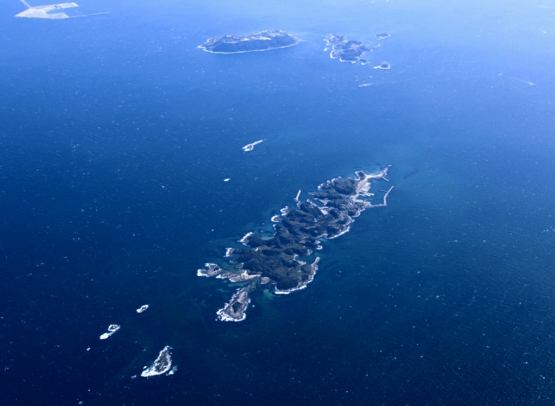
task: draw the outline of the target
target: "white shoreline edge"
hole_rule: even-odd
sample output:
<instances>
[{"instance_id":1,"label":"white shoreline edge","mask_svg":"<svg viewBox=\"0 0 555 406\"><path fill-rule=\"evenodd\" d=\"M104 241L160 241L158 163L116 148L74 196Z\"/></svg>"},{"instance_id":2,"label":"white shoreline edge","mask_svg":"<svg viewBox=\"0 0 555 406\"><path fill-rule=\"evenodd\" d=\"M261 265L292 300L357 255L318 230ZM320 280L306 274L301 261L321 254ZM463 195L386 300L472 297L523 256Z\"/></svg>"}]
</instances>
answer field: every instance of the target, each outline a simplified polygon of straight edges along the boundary
<instances>
[{"instance_id":1,"label":"white shoreline edge","mask_svg":"<svg viewBox=\"0 0 555 406\"><path fill-rule=\"evenodd\" d=\"M100 340L104 340L108 338L117 332L121 327L120 325L112 324L108 327L108 332L105 333L100 336Z\"/></svg>"},{"instance_id":2,"label":"white shoreline edge","mask_svg":"<svg viewBox=\"0 0 555 406\"><path fill-rule=\"evenodd\" d=\"M250 275L247 269L240 273L228 271L213 263L205 263L206 269L197 269L197 276L211 277L215 276L219 279L228 279L231 283L242 282L258 278L258 280L240 288L235 292L228 303L216 312L217 320L239 322L246 319L246 311L251 301L249 294L256 289L258 284L265 284L273 281L266 277L262 277L260 274ZM389 182L386 176L391 165L389 165L377 173L368 174L362 170L355 171L356 179L356 190L354 194L349 196L349 204L354 203L363 204L351 217L346 210L342 215L347 216L348 220L338 234L328 237L327 233L316 238L334 239L350 231L350 224L354 222L354 217L358 217L362 212L369 208L382 207L387 206L387 198L394 186L390 187L383 197L383 203L374 205L367 200L359 199L359 197L371 197L375 195L369 192L372 186L371 180L382 179ZM290 289L281 290L274 286L274 294L287 294L304 289L313 281L318 269L320 257L316 257L311 265L311 271L307 280ZM325 206L319 206L308 200L309 204L319 208L323 215L327 215L326 202L319 199ZM248 247L248 239L254 232L248 232L239 242ZM339 176L319 185L317 189L321 190L324 185L332 183L342 178ZM225 258L233 256L234 248L226 248ZM286 206L280 210L282 216L287 216L290 209ZM280 216L274 215L270 221L277 222L281 221ZM299 190L294 200L300 205L299 199L301 190ZM302 266L306 263L297 259L297 255L292 258ZM317 241L317 250L323 249L321 241ZM241 305L237 311L231 307L237 303ZM312 250L307 249L307 256L312 255ZM241 263L236 269L241 269Z\"/></svg>"},{"instance_id":3,"label":"white shoreline edge","mask_svg":"<svg viewBox=\"0 0 555 406\"><path fill-rule=\"evenodd\" d=\"M142 377L150 377L164 374L165 373L171 374L172 372L170 370L172 365L171 356L171 352L170 352L173 348L169 346L165 346L160 352L158 356L155 360L149 367L145 367L141 374Z\"/></svg>"},{"instance_id":4,"label":"white shoreline edge","mask_svg":"<svg viewBox=\"0 0 555 406\"><path fill-rule=\"evenodd\" d=\"M270 51L276 49L281 49L291 47L297 45L302 42L304 42L304 40L299 40L298 38L296 43L284 46L258 50L239 51L233 52L216 52L208 50L202 46L204 45L202 44L198 46L197 45L197 49L201 49L206 52L214 54L237 54L253 52L259 52Z\"/></svg>"},{"instance_id":5,"label":"white shoreline edge","mask_svg":"<svg viewBox=\"0 0 555 406\"><path fill-rule=\"evenodd\" d=\"M311 272L307 281L299 283L300 284L295 287L290 289L285 290L281 290L277 289L277 286L274 290L274 293L282 295L289 294L295 291L301 290L306 288L308 284L312 282L318 269L318 264L320 260L320 257L316 257L315 261L311 264Z\"/></svg>"},{"instance_id":6,"label":"white shoreline edge","mask_svg":"<svg viewBox=\"0 0 555 406\"><path fill-rule=\"evenodd\" d=\"M228 303L225 304L223 308L219 309L216 313L220 321L234 322L238 322L242 321L246 319L246 311L251 301L249 296L250 292L256 288L255 284L258 282L253 282L248 285L238 289L233 295ZM229 309L237 302L241 304L241 307L238 311L239 317L235 317L229 314ZM230 310L233 312L233 309Z\"/></svg>"},{"instance_id":7,"label":"white shoreline edge","mask_svg":"<svg viewBox=\"0 0 555 406\"><path fill-rule=\"evenodd\" d=\"M248 239L251 235L255 235L254 234L253 232L248 232L244 237L237 241L239 242L245 246L249 247L248 246Z\"/></svg>"},{"instance_id":8,"label":"white shoreline edge","mask_svg":"<svg viewBox=\"0 0 555 406\"><path fill-rule=\"evenodd\" d=\"M259 140L252 143L246 145L241 149L245 152L249 152L253 150L255 146L263 142L263 140Z\"/></svg>"},{"instance_id":9,"label":"white shoreline edge","mask_svg":"<svg viewBox=\"0 0 555 406\"><path fill-rule=\"evenodd\" d=\"M140 308L136 309L137 314L138 313L142 313L148 309L149 307L149 305L147 304L143 305Z\"/></svg>"}]
</instances>

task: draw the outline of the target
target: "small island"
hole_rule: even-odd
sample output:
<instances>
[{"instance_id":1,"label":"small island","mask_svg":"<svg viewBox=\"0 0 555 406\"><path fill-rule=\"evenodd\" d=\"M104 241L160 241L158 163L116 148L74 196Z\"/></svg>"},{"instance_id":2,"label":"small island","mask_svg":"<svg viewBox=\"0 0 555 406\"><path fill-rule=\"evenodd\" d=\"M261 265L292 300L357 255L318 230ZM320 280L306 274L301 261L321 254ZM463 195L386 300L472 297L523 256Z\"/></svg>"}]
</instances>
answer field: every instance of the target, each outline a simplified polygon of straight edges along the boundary
<instances>
[{"instance_id":1,"label":"small island","mask_svg":"<svg viewBox=\"0 0 555 406\"><path fill-rule=\"evenodd\" d=\"M217 312L219 320L239 322L246 318L246 310L250 302L249 294L262 285L273 285L275 294L287 294L305 288L313 280L318 269L319 257L312 254L316 251L322 249L321 240L336 238L348 232L352 223L365 209L387 206L387 198L393 188L392 186L384 193L379 204L371 203L374 194L370 192L373 180L385 180L389 167L370 175L362 171L356 171L356 178L335 178L320 185L315 192L310 193L315 201L308 199L302 203L299 198L301 191L295 196L296 209L284 208L280 210L281 215L274 215L271 220L276 234L269 238L264 238L252 232L247 233L244 237L237 241L245 247L226 248L225 258L229 258L229 269L214 263L206 263L205 268L196 270L198 276L226 279L233 283L240 283L244 285L238 289L227 304ZM299 260L306 257L307 261Z\"/></svg>"},{"instance_id":2,"label":"small island","mask_svg":"<svg viewBox=\"0 0 555 406\"><path fill-rule=\"evenodd\" d=\"M149 367L145 367L141 374L142 377L150 377L167 373L170 375L175 369L170 370L172 365L171 355L171 351L172 347L166 345L160 352L156 359Z\"/></svg>"},{"instance_id":3,"label":"small island","mask_svg":"<svg viewBox=\"0 0 555 406\"><path fill-rule=\"evenodd\" d=\"M221 37L214 37L209 39L203 44L198 46L198 48L210 53L221 54L231 54L260 51L265 51L282 48L290 47L299 44L300 40L285 32L280 30L267 30L256 32L248 36L240 35L228 35Z\"/></svg>"},{"instance_id":4,"label":"small island","mask_svg":"<svg viewBox=\"0 0 555 406\"><path fill-rule=\"evenodd\" d=\"M104 340L108 338L118 331L122 327L119 325L113 324L108 327L108 332L102 334L100 337L101 340Z\"/></svg>"},{"instance_id":5,"label":"small island","mask_svg":"<svg viewBox=\"0 0 555 406\"><path fill-rule=\"evenodd\" d=\"M376 69L389 70L391 66L388 62L384 61L383 61L378 65L373 68Z\"/></svg>"},{"instance_id":6,"label":"small island","mask_svg":"<svg viewBox=\"0 0 555 406\"><path fill-rule=\"evenodd\" d=\"M249 144L248 144L241 148L244 152L248 152L253 150L255 146L263 142L263 140L259 140Z\"/></svg>"},{"instance_id":7,"label":"small island","mask_svg":"<svg viewBox=\"0 0 555 406\"><path fill-rule=\"evenodd\" d=\"M340 34L330 34L324 39L328 47L331 46L331 50L330 57L333 59L339 58L340 62L349 62L354 64L361 60L365 65L368 61L361 59L365 52L372 50L360 41L352 40L347 40L346 37Z\"/></svg>"}]
</instances>

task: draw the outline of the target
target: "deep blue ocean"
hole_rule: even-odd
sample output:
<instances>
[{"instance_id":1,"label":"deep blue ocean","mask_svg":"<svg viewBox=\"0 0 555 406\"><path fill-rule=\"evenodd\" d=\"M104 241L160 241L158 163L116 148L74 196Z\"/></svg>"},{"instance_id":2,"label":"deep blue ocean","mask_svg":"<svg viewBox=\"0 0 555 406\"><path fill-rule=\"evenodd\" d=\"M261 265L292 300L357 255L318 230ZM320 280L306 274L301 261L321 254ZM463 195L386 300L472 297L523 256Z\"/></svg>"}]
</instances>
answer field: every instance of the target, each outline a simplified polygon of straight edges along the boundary
<instances>
[{"instance_id":1,"label":"deep blue ocean","mask_svg":"<svg viewBox=\"0 0 555 406\"><path fill-rule=\"evenodd\" d=\"M555 397L555 7L549 0L435 1L430 0L318 1L160 1L118 2L83 0L71 15L105 12L109 14L62 20L13 18L26 7L15 0L0 3L0 399L4 405L284 405L554 405ZM389 184L376 182L377 189L395 186L386 207L364 211L344 236L324 243L319 270L308 288L285 296L261 290L254 293L245 322L216 322L216 314L237 288L232 284L195 275L205 262L221 262L226 247L249 231L270 230L270 217L292 202L299 188L307 192L335 176L351 176L355 170L373 171L390 164ZM251 32L279 28L305 41L292 48L232 55L214 55L195 48L210 37ZM339 63L324 52L324 37L333 32L377 46L376 33L391 33L368 57L373 65ZM171 345L175 374L144 378L139 375L166 345ZM122 329L106 340L98 340L109 324L120 324ZM261 138L265 141L247 154L240 148ZM383 60L391 63L391 70L371 69ZM151 306L141 315L134 311L144 303Z\"/></svg>"}]
</instances>

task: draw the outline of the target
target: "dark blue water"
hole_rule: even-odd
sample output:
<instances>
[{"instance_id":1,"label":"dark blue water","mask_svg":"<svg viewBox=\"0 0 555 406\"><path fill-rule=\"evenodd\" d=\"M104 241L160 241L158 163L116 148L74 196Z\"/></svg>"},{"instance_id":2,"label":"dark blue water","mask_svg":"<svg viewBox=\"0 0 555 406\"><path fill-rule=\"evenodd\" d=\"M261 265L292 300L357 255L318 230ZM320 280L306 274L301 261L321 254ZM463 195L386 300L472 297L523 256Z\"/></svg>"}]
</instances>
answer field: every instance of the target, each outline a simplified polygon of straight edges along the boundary
<instances>
[{"instance_id":1,"label":"dark blue water","mask_svg":"<svg viewBox=\"0 0 555 406\"><path fill-rule=\"evenodd\" d=\"M12 18L25 8L16 1L0 6L0 196L1 230L0 361L4 404L254 404L413 405L470 404L554 404L555 264L554 120L552 67L555 61L553 9L545 2L454 3L450 5L391 1L336 4L314 2L271 4L173 2L125 4L81 2L79 13L110 11L109 15L56 21ZM354 222L349 234L325 243L317 279L306 289L283 297L257 291L243 323L215 322L215 316L236 287L195 275L204 262L220 260L227 245L252 230L267 228L271 214L292 201L298 189L309 191L325 180L360 169L373 170L391 163L390 181L395 187L385 208L368 210ZM211 36L279 27L307 41L291 49L238 55L211 55L194 48ZM374 33L393 34L369 58L372 62L390 61L391 71L340 63L324 54L323 37L333 31L376 44ZM172 346L176 374L143 379L140 373L166 344ZM122 329L104 342L97 338L114 322ZM240 148L260 138L266 140L247 155ZM134 310L147 302L151 308L139 316Z\"/></svg>"}]
</instances>

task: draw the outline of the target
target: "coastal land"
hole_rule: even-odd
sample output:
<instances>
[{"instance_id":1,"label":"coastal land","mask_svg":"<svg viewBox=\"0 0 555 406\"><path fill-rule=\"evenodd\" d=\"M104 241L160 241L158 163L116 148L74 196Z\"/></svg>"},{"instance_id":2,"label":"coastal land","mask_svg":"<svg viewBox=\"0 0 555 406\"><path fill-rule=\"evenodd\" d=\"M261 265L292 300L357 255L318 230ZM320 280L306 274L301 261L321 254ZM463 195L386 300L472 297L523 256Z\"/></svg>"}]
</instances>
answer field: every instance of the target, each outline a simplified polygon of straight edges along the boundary
<instances>
[{"instance_id":1,"label":"coastal land","mask_svg":"<svg viewBox=\"0 0 555 406\"><path fill-rule=\"evenodd\" d=\"M290 47L296 45L302 41L281 30L267 30L256 32L248 36L240 35L228 35L221 37L214 37L209 39L203 44L198 46L198 48L210 53L221 54L231 54L260 51L265 51L282 48Z\"/></svg>"},{"instance_id":2,"label":"coastal land","mask_svg":"<svg viewBox=\"0 0 555 406\"><path fill-rule=\"evenodd\" d=\"M28 9L16 15L15 17L31 18L56 19L63 19L70 18L66 13L60 12L49 14L47 14L51 11L77 7L79 5L73 2L56 4L41 6L37 6L33 7L28 4L24 1L21 2L28 7Z\"/></svg>"},{"instance_id":3,"label":"coastal land","mask_svg":"<svg viewBox=\"0 0 555 406\"><path fill-rule=\"evenodd\" d=\"M263 285L273 285L275 294L287 294L304 288L314 280L320 258L313 255L316 250L322 250L321 239L335 239L348 232L352 223L366 209L387 206L387 199L394 186L389 188L379 203L371 203L374 194L370 192L373 181L380 180L388 181L386 177L389 166L377 173L368 174L363 171L355 172L356 178L335 178L320 185L315 192L309 193L315 201L308 199L302 203L299 199L300 191L295 198L296 208L286 207L280 210L281 215L274 215L271 220L275 231L273 237L264 239L251 231L238 241L243 247L226 248L225 258L229 258L229 269L214 263L206 263L205 268L196 270L198 276L226 279L233 283L242 283L243 286L238 289L227 304L217 312L218 320L239 322L246 318L246 311L250 301L250 293ZM306 257L307 261L299 260Z\"/></svg>"},{"instance_id":4,"label":"coastal land","mask_svg":"<svg viewBox=\"0 0 555 406\"><path fill-rule=\"evenodd\" d=\"M74 16L70 16L63 12L58 12L50 13L51 11L55 11L60 10L79 7L79 5L73 2L55 4L39 6L31 6L24 0L20 0L28 9L14 16L16 17L23 18L57 19L63 19L81 17L85 17L95 15L109 14L106 12L83 15Z\"/></svg>"}]
</instances>

